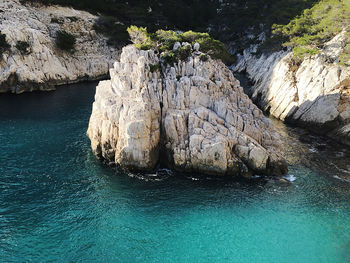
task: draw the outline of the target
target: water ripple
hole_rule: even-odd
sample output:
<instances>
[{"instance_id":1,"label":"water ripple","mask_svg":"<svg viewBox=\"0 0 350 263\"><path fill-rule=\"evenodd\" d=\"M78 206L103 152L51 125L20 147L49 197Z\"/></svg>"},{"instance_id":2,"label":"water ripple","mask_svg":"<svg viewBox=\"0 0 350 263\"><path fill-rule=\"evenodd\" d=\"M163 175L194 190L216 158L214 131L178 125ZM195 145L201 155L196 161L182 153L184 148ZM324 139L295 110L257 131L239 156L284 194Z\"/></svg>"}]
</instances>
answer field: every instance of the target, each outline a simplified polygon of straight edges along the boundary
<instances>
[{"instance_id":1,"label":"water ripple","mask_svg":"<svg viewBox=\"0 0 350 263\"><path fill-rule=\"evenodd\" d=\"M193 175L178 176L165 168L150 174L126 174L103 166L91 153L89 141L85 134L94 94L93 84L71 86L53 93L25 94L18 96L0 95L0 252L3 262L263 262L349 262L350 226L348 222L350 214L350 186L346 181L349 177L350 152L348 148L296 128L289 128L280 123L276 123L284 141L290 172L285 181L256 176L251 180L219 180Z\"/></svg>"}]
</instances>

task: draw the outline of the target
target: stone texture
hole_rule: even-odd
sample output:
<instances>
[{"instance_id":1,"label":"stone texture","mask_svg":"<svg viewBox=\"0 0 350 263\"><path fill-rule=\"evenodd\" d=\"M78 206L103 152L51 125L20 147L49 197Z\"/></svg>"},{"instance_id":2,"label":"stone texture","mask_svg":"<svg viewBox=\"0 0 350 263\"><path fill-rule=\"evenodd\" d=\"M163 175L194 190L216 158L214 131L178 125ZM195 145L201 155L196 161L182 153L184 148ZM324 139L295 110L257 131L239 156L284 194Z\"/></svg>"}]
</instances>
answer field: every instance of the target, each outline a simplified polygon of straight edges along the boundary
<instances>
[{"instance_id":1,"label":"stone texture","mask_svg":"<svg viewBox=\"0 0 350 263\"><path fill-rule=\"evenodd\" d=\"M346 143L350 144L350 135L349 131L350 115L350 67L338 65L339 57L346 44L345 30L333 39L326 44L321 54L306 58L299 67L291 66L291 61L292 53L283 51L274 53L268 56L263 55L259 58L253 55L254 47L244 51L244 55L239 57L239 61L235 68L236 71L245 71L254 84L252 88L252 100L258 104L263 110L270 112L271 115L282 120L301 125L314 131L324 133Z\"/></svg>"},{"instance_id":2,"label":"stone texture","mask_svg":"<svg viewBox=\"0 0 350 263\"><path fill-rule=\"evenodd\" d=\"M96 33L93 29L93 25L96 17L87 12L79 11L70 8L55 6L46 7L38 5L30 5L24 6L17 0L2 0L0 3L0 31L5 34L11 47L9 51L4 52L0 61L0 92L7 92L20 93L25 91L53 89L55 85L71 83L81 80L91 80L100 78L107 75L110 68L118 56L118 52L115 48L108 47L106 38ZM57 30L64 30L75 35L77 39L76 50L73 54L58 49L55 45L55 38ZM17 41L25 41L29 43L30 47L30 54L26 55L22 54L16 47Z\"/></svg>"},{"instance_id":3,"label":"stone texture","mask_svg":"<svg viewBox=\"0 0 350 263\"><path fill-rule=\"evenodd\" d=\"M210 59L205 62L201 61L197 51L185 61L180 61L173 66L162 67L158 72L150 72L150 65L159 64L159 57L152 51L139 51L133 45L123 48L120 60L114 64L114 68L110 70L111 80L100 82L97 89L88 131L93 151L98 157L125 168L140 170L152 170L160 162L178 171L185 172L196 172L214 175L244 175L252 171L264 174L284 174L288 170L279 150L280 140L269 119L252 103L230 71L222 62Z\"/></svg>"}]
</instances>

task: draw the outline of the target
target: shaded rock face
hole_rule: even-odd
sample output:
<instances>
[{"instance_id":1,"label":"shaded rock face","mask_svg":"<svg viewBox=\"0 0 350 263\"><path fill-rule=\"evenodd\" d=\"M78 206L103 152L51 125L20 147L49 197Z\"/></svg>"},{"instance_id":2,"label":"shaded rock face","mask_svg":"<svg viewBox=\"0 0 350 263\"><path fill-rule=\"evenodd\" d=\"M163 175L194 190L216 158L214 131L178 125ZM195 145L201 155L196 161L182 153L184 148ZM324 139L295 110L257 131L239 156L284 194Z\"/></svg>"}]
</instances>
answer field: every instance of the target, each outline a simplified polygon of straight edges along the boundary
<instances>
[{"instance_id":1,"label":"shaded rock face","mask_svg":"<svg viewBox=\"0 0 350 263\"><path fill-rule=\"evenodd\" d=\"M24 6L17 0L2 0L0 3L0 31L5 34L8 42L11 46L9 50L3 53L0 59L0 92L8 92L19 93L27 91L53 89L55 85L71 83L83 80L92 80L107 76L109 69L118 56L118 50L108 47L106 38L96 33L93 29L94 20L98 18L87 12L79 11L70 8L55 6L46 7L37 5L35 6ZM72 53L58 49L55 44L56 31L64 30L76 36L75 52ZM30 47L25 54L16 48L17 41L24 41L28 43Z\"/></svg>"},{"instance_id":2,"label":"shaded rock face","mask_svg":"<svg viewBox=\"0 0 350 263\"><path fill-rule=\"evenodd\" d=\"M307 58L297 67L290 65L292 53L282 51L258 58L251 54L251 50L246 50L240 58L235 70L238 71L246 71L253 84L251 98L264 110L268 112L275 117L285 121L300 125L316 132L324 133L334 138L350 145L350 68L342 65L338 64L340 54L342 53L346 44L345 30L326 44L321 54Z\"/></svg>"},{"instance_id":3,"label":"shaded rock face","mask_svg":"<svg viewBox=\"0 0 350 263\"><path fill-rule=\"evenodd\" d=\"M195 172L213 175L245 175L252 171L264 174L280 175L286 173L287 168L279 150L280 140L271 123L243 92L238 81L234 78L230 70L221 62L210 59L205 62L200 60L200 52L196 51L185 61L180 61L172 67L164 67L152 73L149 66L159 64L159 58L152 50L146 51L137 50L134 46L128 46L123 49L120 60L114 64L114 68L110 70L111 80L100 82L96 90L95 100L87 134L91 140L93 152L99 157L112 164L116 164L124 168L140 170L153 170L160 161L164 165L181 172Z\"/></svg>"}]
</instances>

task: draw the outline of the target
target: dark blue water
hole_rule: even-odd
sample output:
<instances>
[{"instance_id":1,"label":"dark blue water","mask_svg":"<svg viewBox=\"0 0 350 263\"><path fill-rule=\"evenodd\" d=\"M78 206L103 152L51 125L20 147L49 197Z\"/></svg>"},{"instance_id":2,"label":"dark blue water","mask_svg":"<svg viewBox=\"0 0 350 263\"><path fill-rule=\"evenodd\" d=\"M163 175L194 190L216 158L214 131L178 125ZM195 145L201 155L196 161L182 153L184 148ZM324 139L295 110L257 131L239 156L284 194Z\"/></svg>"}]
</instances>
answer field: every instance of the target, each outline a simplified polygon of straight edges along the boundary
<instances>
[{"instance_id":1,"label":"dark blue water","mask_svg":"<svg viewBox=\"0 0 350 263\"><path fill-rule=\"evenodd\" d=\"M350 155L347 147L297 129L288 128L275 122L284 138L286 153L290 166L289 178L297 178L293 183L256 179L245 181L219 181L169 176L163 180L143 180L116 172L100 164L91 153L88 139L85 135L91 110L95 83L89 83L60 88L56 92L25 94L18 96L0 95L0 262L280 262L333 262L350 262L350 185L347 181L350 173Z\"/></svg>"}]
</instances>

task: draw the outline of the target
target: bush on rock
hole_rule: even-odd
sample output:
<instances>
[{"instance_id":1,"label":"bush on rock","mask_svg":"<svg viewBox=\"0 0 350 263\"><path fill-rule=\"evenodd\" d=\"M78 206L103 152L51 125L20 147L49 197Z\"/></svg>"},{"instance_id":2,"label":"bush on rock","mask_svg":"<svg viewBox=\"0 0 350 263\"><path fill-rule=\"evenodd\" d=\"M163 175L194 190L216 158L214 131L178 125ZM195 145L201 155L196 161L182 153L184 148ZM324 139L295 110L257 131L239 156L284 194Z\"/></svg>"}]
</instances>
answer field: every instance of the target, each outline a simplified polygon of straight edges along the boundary
<instances>
[{"instance_id":1,"label":"bush on rock","mask_svg":"<svg viewBox=\"0 0 350 263\"><path fill-rule=\"evenodd\" d=\"M22 53L20 54L26 55L30 53L30 46L28 42L24 41L17 41L16 46L16 48Z\"/></svg>"},{"instance_id":2,"label":"bush on rock","mask_svg":"<svg viewBox=\"0 0 350 263\"><path fill-rule=\"evenodd\" d=\"M141 27L131 26L127 28L127 33L128 31L131 40L135 45L138 49L145 50L151 49L153 45L153 43L145 27Z\"/></svg>"},{"instance_id":3,"label":"bush on rock","mask_svg":"<svg viewBox=\"0 0 350 263\"><path fill-rule=\"evenodd\" d=\"M320 52L326 42L330 40L344 29L348 28L350 21L350 6L347 1L341 0L322 0L309 9L305 9L301 15L293 19L287 25L273 25L273 35L282 41L284 47L290 47L293 51L295 57L301 59L306 56L316 54Z\"/></svg>"},{"instance_id":4,"label":"bush on rock","mask_svg":"<svg viewBox=\"0 0 350 263\"><path fill-rule=\"evenodd\" d=\"M74 48L76 41L76 37L72 34L62 30L56 32L56 44L59 49L66 51L70 51L70 52L74 50Z\"/></svg>"},{"instance_id":5,"label":"bush on rock","mask_svg":"<svg viewBox=\"0 0 350 263\"><path fill-rule=\"evenodd\" d=\"M176 63L179 60L186 60L192 53L192 45L198 43L200 47L200 51L210 56L214 59L220 59L226 64L232 64L234 61L233 57L228 51L224 43L221 42L210 37L209 33L204 33L189 31L183 33L170 30L159 30L154 33L148 33L145 27L130 26L127 30L129 34L131 42L139 49L146 50L153 48L161 52L162 52L162 58L165 63L170 64ZM179 43L187 42L187 45L180 46L173 50L174 45L178 42Z\"/></svg>"},{"instance_id":6,"label":"bush on rock","mask_svg":"<svg viewBox=\"0 0 350 263\"><path fill-rule=\"evenodd\" d=\"M1 30L0 32L0 56L1 56L3 55L1 54L10 48L10 46L6 39L6 35L1 33ZM1 60L1 57L0 58Z\"/></svg>"}]
</instances>

